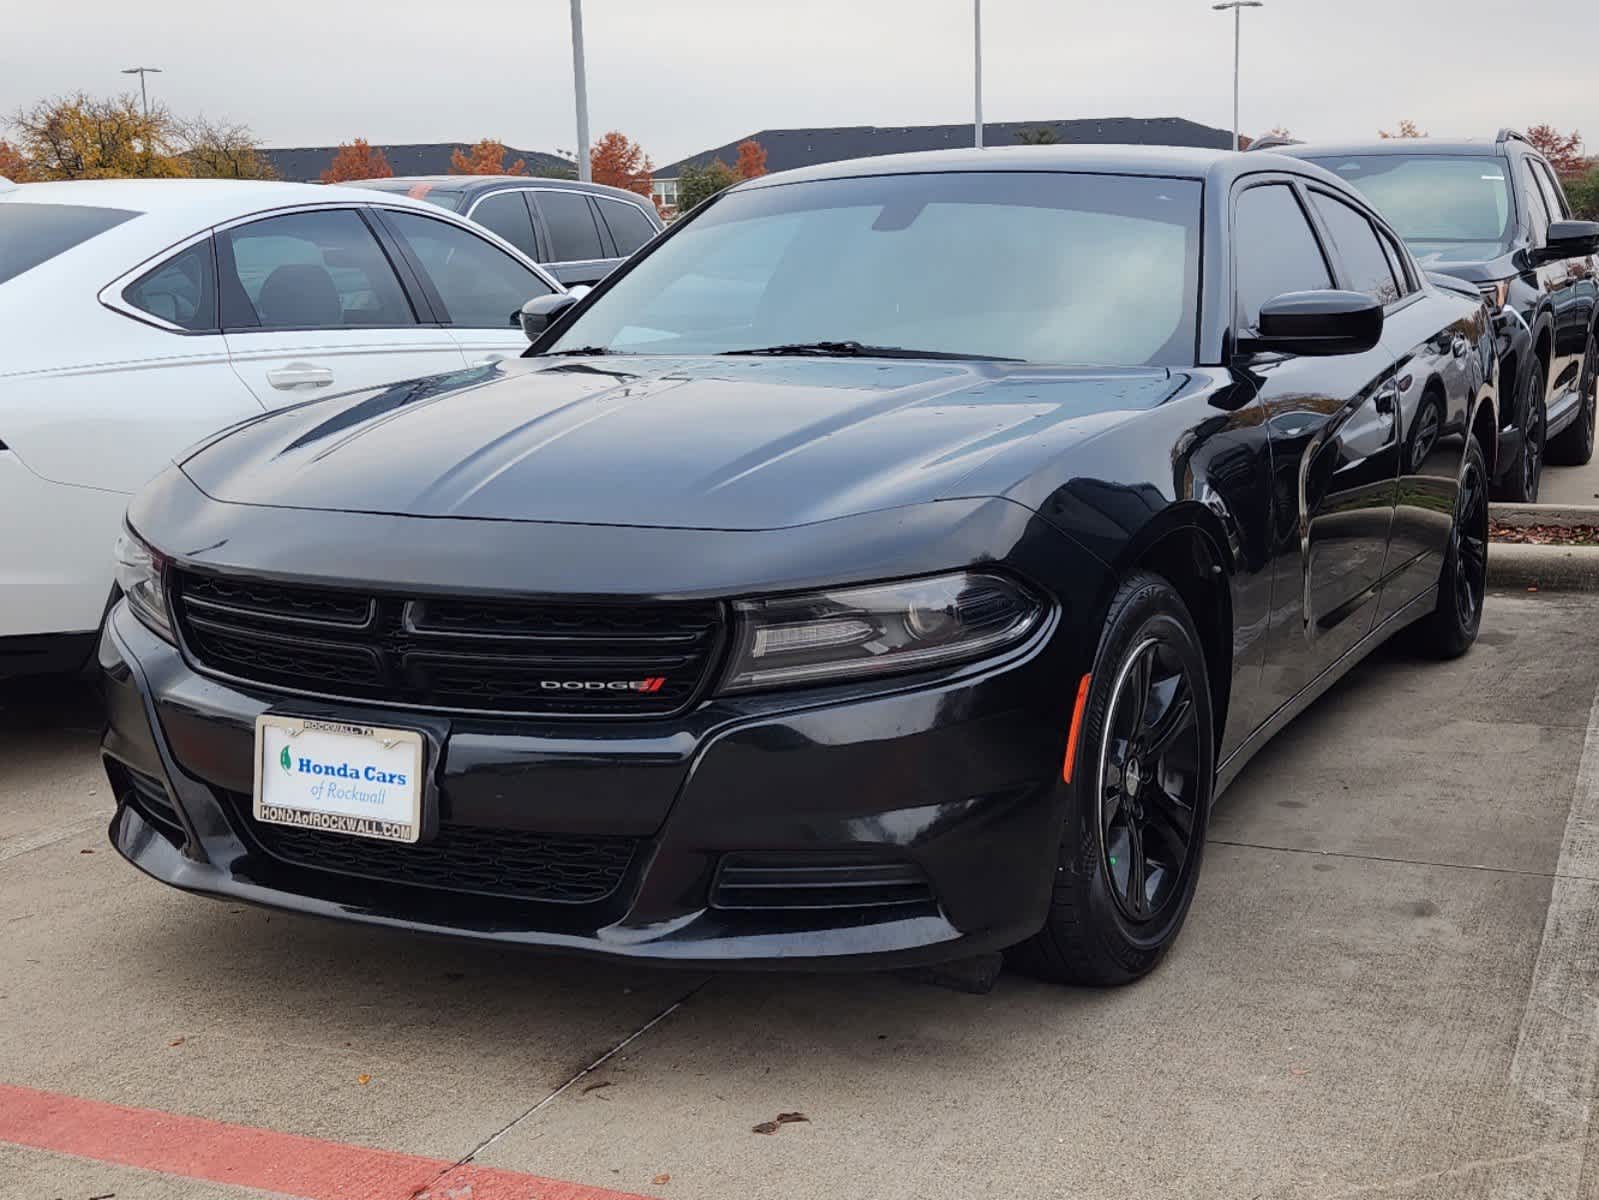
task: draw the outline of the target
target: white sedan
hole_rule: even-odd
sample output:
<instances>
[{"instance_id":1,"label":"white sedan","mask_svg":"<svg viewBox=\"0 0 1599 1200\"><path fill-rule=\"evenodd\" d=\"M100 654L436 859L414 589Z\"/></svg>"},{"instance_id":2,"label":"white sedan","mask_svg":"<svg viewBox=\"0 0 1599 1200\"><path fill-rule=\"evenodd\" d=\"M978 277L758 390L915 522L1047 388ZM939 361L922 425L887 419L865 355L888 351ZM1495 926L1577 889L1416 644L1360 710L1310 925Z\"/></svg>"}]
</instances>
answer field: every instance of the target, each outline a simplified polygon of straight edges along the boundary
<instances>
[{"instance_id":1,"label":"white sedan","mask_svg":"<svg viewBox=\"0 0 1599 1200\"><path fill-rule=\"evenodd\" d=\"M368 190L276 183L170 179L0 185L0 676L73 669L86 662L113 589L112 548L128 498L192 442L244 418L311 398L478 366L526 349L518 317L524 301L562 289L551 276L493 233L428 204Z\"/></svg>"}]
</instances>

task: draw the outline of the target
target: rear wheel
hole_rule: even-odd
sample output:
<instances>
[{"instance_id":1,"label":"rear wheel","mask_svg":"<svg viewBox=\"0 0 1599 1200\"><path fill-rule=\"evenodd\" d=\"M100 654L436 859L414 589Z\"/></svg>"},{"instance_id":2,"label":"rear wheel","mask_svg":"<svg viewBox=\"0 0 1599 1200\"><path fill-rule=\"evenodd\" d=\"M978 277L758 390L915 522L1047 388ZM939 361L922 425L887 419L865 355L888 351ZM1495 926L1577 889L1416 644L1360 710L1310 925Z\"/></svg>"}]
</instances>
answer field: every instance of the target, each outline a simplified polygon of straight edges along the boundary
<instances>
[{"instance_id":1,"label":"rear wheel","mask_svg":"<svg viewBox=\"0 0 1599 1200\"><path fill-rule=\"evenodd\" d=\"M1521 449L1517 462L1501 485L1500 498L1508 502L1535 503L1538 498L1545 455L1546 425L1546 375L1541 363L1534 361L1529 371L1521 420Z\"/></svg>"},{"instance_id":2,"label":"rear wheel","mask_svg":"<svg viewBox=\"0 0 1599 1200\"><path fill-rule=\"evenodd\" d=\"M1205 656L1192 619L1178 594L1165 579L1142 571L1126 580L1112 603L1096 660L1071 782L1066 784L1066 812L1049 915L1043 930L1011 953L1018 966L1056 982L1106 986L1130 983L1152 970L1177 938L1195 893L1214 784L1213 718Z\"/></svg>"},{"instance_id":3,"label":"rear wheel","mask_svg":"<svg viewBox=\"0 0 1599 1200\"><path fill-rule=\"evenodd\" d=\"M1474 436L1468 442L1450 539L1439 581L1438 597L1434 610L1414 627L1422 649L1440 658L1455 658L1465 653L1476 640L1481 624L1486 591L1489 513L1484 455Z\"/></svg>"},{"instance_id":4,"label":"rear wheel","mask_svg":"<svg viewBox=\"0 0 1599 1200\"><path fill-rule=\"evenodd\" d=\"M1564 466L1584 466L1592 459L1595 441L1596 409L1599 405L1599 332L1591 332L1588 339L1579 386L1579 409L1577 419L1559 435L1550 441L1548 448L1548 462Z\"/></svg>"}]
</instances>

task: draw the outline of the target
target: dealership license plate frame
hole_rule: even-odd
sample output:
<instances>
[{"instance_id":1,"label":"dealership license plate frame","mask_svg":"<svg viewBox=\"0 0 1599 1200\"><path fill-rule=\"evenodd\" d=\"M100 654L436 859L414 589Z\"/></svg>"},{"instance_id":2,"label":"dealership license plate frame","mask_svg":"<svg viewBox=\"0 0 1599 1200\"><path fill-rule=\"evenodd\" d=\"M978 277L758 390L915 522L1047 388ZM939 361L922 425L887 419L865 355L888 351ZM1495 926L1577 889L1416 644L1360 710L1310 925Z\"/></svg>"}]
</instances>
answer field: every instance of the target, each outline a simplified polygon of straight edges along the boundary
<instances>
[{"instance_id":1,"label":"dealership license plate frame","mask_svg":"<svg viewBox=\"0 0 1599 1200\"><path fill-rule=\"evenodd\" d=\"M257 717L254 734L252 814L258 822L281 828L305 829L335 837L353 837L401 845L414 845L428 837L434 822L429 820L432 789L427 767L434 740L425 730L372 725L356 719L265 712ZM265 792L267 740L265 731L271 727L288 734L290 742L309 730L357 741L388 741L408 749L411 769L406 821L381 820L373 824L396 826L400 835L321 823L312 823L273 816L269 808L320 816L335 823L342 818L354 822L363 819L300 805L267 803Z\"/></svg>"}]
</instances>

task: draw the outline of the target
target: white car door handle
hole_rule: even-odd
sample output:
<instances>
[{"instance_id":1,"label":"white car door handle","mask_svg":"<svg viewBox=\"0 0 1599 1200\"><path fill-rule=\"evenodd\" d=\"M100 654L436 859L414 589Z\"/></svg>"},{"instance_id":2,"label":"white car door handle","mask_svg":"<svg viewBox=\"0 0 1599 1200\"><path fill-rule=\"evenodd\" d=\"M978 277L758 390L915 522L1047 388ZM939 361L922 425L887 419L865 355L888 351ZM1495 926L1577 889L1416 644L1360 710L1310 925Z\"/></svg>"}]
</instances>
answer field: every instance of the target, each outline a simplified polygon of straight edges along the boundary
<instances>
[{"instance_id":1,"label":"white car door handle","mask_svg":"<svg viewBox=\"0 0 1599 1200\"><path fill-rule=\"evenodd\" d=\"M334 375L331 369L301 362L297 362L267 371L267 379L273 388L286 390L302 387L320 387L330 385L334 382Z\"/></svg>"}]
</instances>

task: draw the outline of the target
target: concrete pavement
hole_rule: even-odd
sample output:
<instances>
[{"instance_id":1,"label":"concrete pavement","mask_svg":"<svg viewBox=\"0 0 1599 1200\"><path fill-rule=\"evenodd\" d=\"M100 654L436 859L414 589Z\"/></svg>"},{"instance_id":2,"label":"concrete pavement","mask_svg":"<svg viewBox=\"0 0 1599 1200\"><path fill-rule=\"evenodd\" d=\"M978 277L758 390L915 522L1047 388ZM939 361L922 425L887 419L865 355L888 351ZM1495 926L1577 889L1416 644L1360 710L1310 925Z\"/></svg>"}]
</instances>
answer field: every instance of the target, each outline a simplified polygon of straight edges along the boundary
<instances>
[{"instance_id":1,"label":"concrete pavement","mask_svg":"<svg viewBox=\"0 0 1599 1200\"><path fill-rule=\"evenodd\" d=\"M1584 467L1568 467L1546 466L1540 488L1539 503L1582 506L1599 506L1599 454Z\"/></svg>"},{"instance_id":2,"label":"concrete pavement","mask_svg":"<svg viewBox=\"0 0 1599 1200\"><path fill-rule=\"evenodd\" d=\"M1592 597L1494 595L1481 644L1462 661L1439 666L1387 650L1352 674L1258 757L1219 805L1195 910L1176 953L1145 984L1110 994L1063 990L1007 974L990 997L969 997L888 977L694 975L615 967L393 936L193 899L145 880L109 851L101 831L110 806L95 762L93 706L65 692L0 691L0 1083L651 1195L691 1198L932 1197L1599 1197L1599 1154L1588 1155L1599 1022L1599 751L1594 716L1599 664ZM5 1145L0 1132L0 1196L236 1197L253 1192ZM780 1113L806 1115L769 1135L751 1132Z\"/></svg>"}]
</instances>

